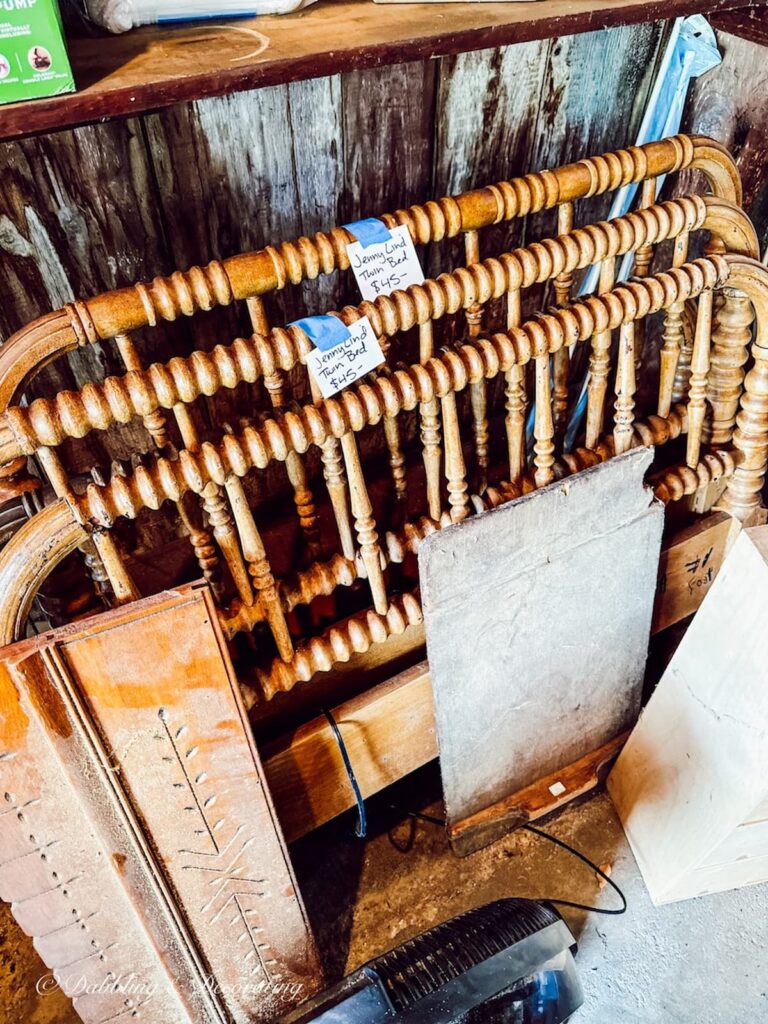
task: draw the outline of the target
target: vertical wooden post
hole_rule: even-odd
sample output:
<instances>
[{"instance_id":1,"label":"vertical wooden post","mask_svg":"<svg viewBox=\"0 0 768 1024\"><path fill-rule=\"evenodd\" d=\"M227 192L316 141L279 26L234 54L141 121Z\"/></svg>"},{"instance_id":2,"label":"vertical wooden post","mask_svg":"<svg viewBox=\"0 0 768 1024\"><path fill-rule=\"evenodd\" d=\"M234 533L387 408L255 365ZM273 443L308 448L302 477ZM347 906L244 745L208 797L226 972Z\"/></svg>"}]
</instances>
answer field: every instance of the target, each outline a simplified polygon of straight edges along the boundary
<instances>
[{"instance_id":1,"label":"vertical wooden post","mask_svg":"<svg viewBox=\"0 0 768 1024\"><path fill-rule=\"evenodd\" d=\"M554 448L553 440L554 431L552 414L549 355L535 357L535 396L536 404L534 428L534 478L537 487L543 487L553 482Z\"/></svg>"},{"instance_id":2,"label":"vertical wooden post","mask_svg":"<svg viewBox=\"0 0 768 1024\"><path fill-rule=\"evenodd\" d=\"M675 383L675 378L679 360L684 346L684 335L682 319L684 308L684 301L677 301L669 306L664 317L663 342L659 357L660 365L659 391L657 412L659 416L667 417L670 412ZM674 241L673 267L678 267L686 262L688 249L688 232L683 232Z\"/></svg>"},{"instance_id":3,"label":"vertical wooden post","mask_svg":"<svg viewBox=\"0 0 768 1024\"><path fill-rule=\"evenodd\" d=\"M445 460L445 468L450 516L453 522L463 521L469 514L469 505L467 493L466 471L461 440L455 393L451 391L441 399L442 414L444 430Z\"/></svg>"},{"instance_id":4,"label":"vertical wooden post","mask_svg":"<svg viewBox=\"0 0 768 1024\"><path fill-rule=\"evenodd\" d=\"M386 614L389 605L382 568L382 553L379 545L375 521L372 514L372 507L365 482L356 441L354 434L350 432L341 437L341 445L349 481L351 503L361 555L371 589L375 610L381 614Z\"/></svg>"},{"instance_id":5,"label":"vertical wooden post","mask_svg":"<svg viewBox=\"0 0 768 1024\"><path fill-rule=\"evenodd\" d=\"M90 561L89 565L94 581L98 587L103 572L109 580L117 604L122 604L137 599L140 595L123 562L112 535L107 531L95 530L91 533L90 542L83 546L83 552ZM65 470L57 453L52 448L40 447L36 454L41 466L48 477L57 496L66 499L70 493L70 489Z\"/></svg>"},{"instance_id":6,"label":"vertical wooden post","mask_svg":"<svg viewBox=\"0 0 768 1024\"><path fill-rule=\"evenodd\" d=\"M223 585L220 572L219 560L211 533L201 525L202 511L196 495L192 492L186 492L176 506L182 523L189 537L195 556L204 578L211 588L218 602L223 596Z\"/></svg>"},{"instance_id":7,"label":"vertical wooden post","mask_svg":"<svg viewBox=\"0 0 768 1024\"><path fill-rule=\"evenodd\" d=\"M167 421L163 412L158 409L142 417L142 422L158 449L164 449L168 444ZM128 334L115 335L115 341L124 364L128 371L140 372L144 369L132 339Z\"/></svg>"},{"instance_id":8,"label":"vertical wooden post","mask_svg":"<svg viewBox=\"0 0 768 1024\"><path fill-rule=\"evenodd\" d=\"M203 576L212 588L218 601L223 597L223 585L220 574L218 560L211 533L194 520L188 504L183 499L176 504L180 519L189 536L199 566ZM141 420L158 448L163 449L169 444L166 416L158 409ZM132 339L123 333L115 338L120 353L127 370L137 372L143 369L141 361Z\"/></svg>"},{"instance_id":9,"label":"vertical wooden post","mask_svg":"<svg viewBox=\"0 0 768 1024\"><path fill-rule=\"evenodd\" d=\"M347 483L343 467L339 442L334 436L328 436L321 446L321 459L324 477L338 531L342 553L347 558L353 560L355 556L355 547L349 511ZM311 373L308 373L312 398L315 403L322 400L321 392Z\"/></svg>"},{"instance_id":10,"label":"vertical wooden post","mask_svg":"<svg viewBox=\"0 0 768 1024\"><path fill-rule=\"evenodd\" d=\"M592 350L590 356L587 396L586 448L593 448L597 445L603 428L604 412L608 378L612 332L607 330L596 332L592 339ZM601 265L598 291L601 295L611 290L615 281L615 258L608 258Z\"/></svg>"},{"instance_id":11,"label":"vertical wooden post","mask_svg":"<svg viewBox=\"0 0 768 1024\"><path fill-rule=\"evenodd\" d=\"M293 491L293 498L299 521L300 528L304 537L310 557L314 559L318 557L321 549L317 514L305 467L299 452L291 451L285 459L286 472ZM276 370L274 374L265 375L264 383L274 410L279 411L285 408L285 399L283 379L280 371ZM253 297L247 300L247 307L254 332L263 336L269 332L269 324L261 297Z\"/></svg>"},{"instance_id":12,"label":"vertical wooden post","mask_svg":"<svg viewBox=\"0 0 768 1024\"><path fill-rule=\"evenodd\" d=\"M390 416L385 414L382 418L384 435L388 451L388 462L397 506L396 513L396 518L403 522L407 519L407 477L405 467L405 457L402 448L398 415ZM388 365L380 367L378 373L383 376L391 377L393 371ZM385 356L388 354L391 342L381 339L380 344Z\"/></svg>"},{"instance_id":13,"label":"vertical wooden post","mask_svg":"<svg viewBox=\"0 0 768 1024\"><path fill-rule=\"evenodd\" d=\"M428 402L420 404L419 409L421 425L421 438L426 479L427 498L430 517L435 521L439 520L442 509L440 483L441 454L440 445L441 437L438 400L434 398ZM433 324L431 320L419 326L419 357L421 363L426 363L433 355L434 344L433 339Z\"/></svg>"},{"instance_id":14,"label":"vertical wooden post","mask_svg":"<svg viewBox=\"0 0 768 1024\"><path fill-rule=\"evenodd\" d=\"M653 248L651 244L645 243L639 246L635 254L633 264L633 275L640 278L647 277L653 256ZM656 178L648 178L641 184L641 195L639 205L641 209L646 209L654 204L656 200Z\"/></svg>"},{"instance_id":15,"label":"vertical wooden post","mask_svg":"<svg viewBox=\"0 0 768 1024\"><path fill-rule=\"evenodd\" d=\"M753 365L744 379L744 390L733 436L733 445L739 455L734 473L729 481L721 501L722 507L743 522L750 522L761 507L761 493L765 482L766 466L768 462L768 348L755 342L752 346ZM744 315L743 301L748 303L747 297L734 292L729 297L741 320Z\"/></svg>"},{"instance_id":16,"label":"vertical wooden post","mask_svg":"<svg viewBox=\"0 0 768 1024\"><path fill-rule=\"evenodd\" d=\"M396 501L403 507L407 497L407 480L405 466L405 459L402 449L399 427L399 422L396 416L385 416L383 418L384 433L389 451L389 464L395 492Z\"/></svg>"},{"instance_id":17,"label":"vertical wooden post","mask_svg":"<svg viewBox=\"0 0 768 1024\"><path fill-rule=\"evenodd\" d=\"M526 390L525 367L515 364L505 373L506 421L506 429L508 449L510 480L513 484L520 484L526 467L525 425L526 405ZM514 290L507 293L507 330L520 326L521 320L521 298L519 290Z\"/></svg>"},{"instance_id":18,"label":"vertical wooden post","mask_svg":"<svg viewBox=\"0 0 768 1024\"><path fill-rule=\"evenodd\" d=\"M253 593L230 510L227 506L221 486L210 480L201 493L202 506L213 529L213 536L224 556L240 598L248 605L253 604ZM200 447L199 437L188 407L182 403L177 403L173 410L185 447L192 452L198 451Z\"/></svg>"},{"instance_id":19,"label":"vertical wooden post","mask_svg":"<svg viewBox=\"0 0 768 1024\"><path fill-rule=\"evenodd\" d=\"M570 359L568 346L563 345L552 357L553 393L553 419L556 444L561 447L567 425L568 409L568 384ZM557 306L566 306L570 302L573 273L560 273L553 281ZM573 203L567 202L558 206L558 236L570 233L573 228Z\"/></svg>"},{"instance_id":20,"label":"vertical wooden post","mask_svg":"<svg viewBox=\"0 0 768 1024\"><path fill-rule=\"evenodd\" d=\"M710 363L710 343L713 297L713 291L709 288L699 296L695 333L691 361L691 370L687 411L687 449L686 460L689 467L695 468L699 461L706 408L707 381Z\"/></svg>"},{"instance_id":21,"label":"vertical wooden post","mask_svg":"<svg viewBox=\"0 0 768 1024\"><path fill-rule=\"evenodd\" d=\"M475 447L477 493L482 495L487 486L487 475L489 460L489 436L487 414L487 393L485 379L470 384L470 401L472 410ZM470 340L477 338L481 332L482 320L482 307L477 303L473 303L466 311L468 334ZM479 236L476 230L465 232L465 244L466 262L468 266L479 263Z\"/></svg>"},{"instance_id":22,"label":"vertical wooden post","mask_svg":"<svg viewBox=\"0 0 768 1024\"><path fill-rule=\"evenodd\" d=\"M635 337L636 321L621 324L620 332L616 384L616 396L614 426L614 437L615 453L619 455L629 450L632 441L634 417L634 396L636 388Z\"/></svg>"},{"instance_id":23,"label":"vertical wooden post","mask_svg":"<svg viewBox=\"0 0 768 1024\"><path fill-rule=\"evenodd\" d=\"M705 426L704 439L715 446L727 445L732 438L744 377L743 367L748 358L753 312L751 304L744 294L726 286L720 290L721 302L715 313L712 337L711 362L708 380L708 397L712 410L711 427Z\"/></svg>"}]
</instances>

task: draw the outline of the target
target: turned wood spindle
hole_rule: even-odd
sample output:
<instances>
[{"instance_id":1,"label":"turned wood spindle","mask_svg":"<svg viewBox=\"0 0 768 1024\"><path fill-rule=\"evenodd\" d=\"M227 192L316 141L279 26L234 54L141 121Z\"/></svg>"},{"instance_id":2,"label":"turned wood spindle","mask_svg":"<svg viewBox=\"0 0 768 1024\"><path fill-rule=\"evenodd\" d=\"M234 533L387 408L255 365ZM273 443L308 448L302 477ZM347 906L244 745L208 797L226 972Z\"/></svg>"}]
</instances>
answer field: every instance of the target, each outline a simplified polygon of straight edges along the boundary
<instances>
[{"instance_id":1,"label":"turned wood spindle","mask_svg":"<svg viewBox=\"0 0 768 1024\"><path fill-rule=\"evenodd\" d=\"M138 599L140 595L124 564L113 537L108 531L94 530L81 548L93 580L99 592L103 594L103 582L105 575L111 585L116 603L121 604ZM57 453L48 447L40 447L36 454L41 466L48 477L57 497L67 500L71 493L65 470Z\"/></svg>"},{"instance_id":2,"label":"turned wood spindle","mask_svg":"<svg viewBox=\"0 0 768 1024\"><path fill-rule=\"evenodd\" d=\"M553 417L556 443L560 446L564 437L568 419L568 383L570 364L569 346L563 345L552 357L553 393ZM565 272L556 276L553 282L556 304L562 307L570 303L573 280L573 272ZM564 235L573 231L573 203L567 202L558 206L558 235Z\"/></svg>"},{"instance_id":3,"label":"turned wood spindle","mask_svg":"<svg viewBox=\"0 0 768 1024\"><path fill-rule=\"evenodd\" d=\"M211 587L216 598L220 601L223 597L223 586L218 558L211 533L200 523L194 521L188 505L183 500L175 503L181 523L188 535L199 567L205 579ZM166 415L158 408L141 420L158 448L163 450L169 443ZM115 338L120 353L126 368L130 371L141 372L143 366L133 341L129 335L123 334Z\"/></svg>"},{"instance_id":4,"label":"turned wood spindle","mask_svg":"<svg viewBox=\"0 0 768 1024\"><path fill-rule=\"evenodd\" d=\"M586 447L590 449L595 448L601 435L603 427L604 413L610 363L610 353L612 338L611 330L597 331L592 337L587 390ZM608 258L601 263L598 291L601 295L613 289L615 279L615 258Z\"/></svg>"},{"instance_id":5,"label":"turned wood spindle","mask_svg":"<svg viewBox=\"0 0 768 1024\"><path fill-rule=\"evenodd\" d=\"M698 306L693 300L686 300L683 311L682 321L683 329L683 340L675 372L672 394L672 406L685 401L688 393L691 371L691 361L693 350L695 328Z\"/></svg>"},{"instance_id":6,"label":"turned wood spindle","mask_svg":"<svg viewBox=\"0 0 768 1024\"><path fill-rule=\"evenodd\" d=\"M445 453L445 469L450 517L453 522L460 522L469 515L468 485L466 479L466 468L463 454L455 392L451 391L441 399Z\"/></svg>"},{"instance_id":7,"label":"turned wood spindle","mask_svg":"<svg viewBox=\"0 0 768 1024\"><path fill-rule=\"evenodd\" d=\"M204 578L211 588L218 602L224 597L223 583L221 579L219 558L210 532L202 524L202 512L200 502L195 500L195 494L190 491L185 493L176 505L182 525L191 543L196 559Z\"/></svg>"},{"instance_id":8,"label":"turned wood spindle","mask_svg":"<svg viewBox=\"0 0 768 1024\"><path fill-rule=\"evenodd\" d=\"M620 331L616 383L616 396L614 422L614 439L615 453L618 455L628 451L632 444L634 417L634 397L636 389L635 338L636 322L632 321L621 325Z\"/></svg>"},{"instance_id":9,"label":"turned wood spindle","mask_svg":"<svg viewBox=\"0 0 768 1024\"><path fill-rule=\"evenodd\" d=\"M342 553L347 559L355 559L355 545L350 517L347 481L343 466L339 439L329 435L320 445L323 474L337 527ZM319 387L312 374L308 372L312 400L316 403L322 401L322 395Z\"/></svg>"},{"instance_id":10,"label":"turned wood spindle","mask_svg":"<svg viewBox=\"0 0 768 1024\"><path fill-rule=\"evenodd\" d=\"M425 470L428 508L430 517L435 520L439 520L442 511L440 474L441 468L441 435L438 399L434 399L419 405L422 451ZM434 355L433 326L432 320L419 326L419 357L421 363L425 363Z\"/></svg>"},{"instance_id":11,"label":"turned wood spindle","mask_svg":"<svg viewBox=\"0 0 768 1024\"><path fill-rule=\"evenodd\" d=\"M698 308L691 364L687 411L687 447L686 460L689 467L695 469L699 462L706 408L707 381L710 364L710 344L713 300L713 291L709 289L701 293L698 302Z\"/></svg>"},{"instance_id":12,"label":"turned wood spindle","mask_svg":"<svg viewBox=\"0 0 768 1024\"><path fill-rule=\"evenodd\" d=\"M526 387L525 366L514 365L505 373L505 403L506 415L505 420L508 450L510 482L514 484L520 484L524 475L526 463L525 421L526 415ZM519 290L514 290L507 293L507 330L519 327L522 321L521 304L521 295Z\"/></svg>"},{"instance_id":13,"label":"turned wood spindle","mask_svg":"<svg viewBox=\"0 0 768 1024\"><path fill-rule=\"evenodd\" d=\"M167 420L161 409L157 409L142 417L142 423L150 435L156 447L161 450L168 445L169 441L167 430ZM140 372L144 369L132 338L128 334L115 335L115 341L124 364L128 371Z\"/></svg>"},{"instance_id":14,"label":"turned wood spindle","mask_svg":"<svg viewBox=\"0 0 768 1024\"><path fill-rule=\"evenodd\" d=\"M635 277L644 278L648 276L651 262L653 257L653 245L647 242L639 246L634 256L632 272ZM639 205L640 209L646 209L654 205L656 201L656 178L649 178L642 182Z\"/></svg>"},{"instance_id":15,"label":"turned wood spindle","mask_svg":"<svg viewBox=\"0 0 768 1024\"><path fill-rule=\"evenodd\" d=\"M374 607L378 613L385 614L389 606L382 566L383 559L370 500L364 478L355 436L352 432L342 435L341 446L349 482L350 498L361 556L366 572L373 599Z\"/></svg>"},{"instance_id":16,"label":"turned wood spindle","mask_svg":"<svg viewBox=\"0 0 768 1024\"><path fill-rule=\"evenodd\" d=\"M298 452L291 451L285 460L286 473L293 491L293 499L302 533L311 559L319 557L321 548L318 517L304 462ZM255 334L267 336L270 328L263 301L259 296L248 299L246 303L252 327ZM272 374L265 374L264 383L273 408L277 411L283 410L286 404L282 371L278 369Z\"/></svg>"},{"instance_id":17,"label":"turned wood spindle","mask_svg":"<svg viewBox=\"0 0 768 1024\"><path fill-rule=\"evenodd\" d=\"M477 494L481 494L486 490L489 459L489 434L487 414L487 391L485 379L470 384L470 400L472 412L475 448ZM473 340L480 336L483 314L482 306L475 302L466 309L465 314L469 339ZM480 263L479 246L479 234L475 229L465 232L465 254L467 266Z\"/></svg>"},{"instance_id":18,"label":"turned wood spindle","mask_svg":"<svg viewBox=\"0 0 768 1024\"><path fill-rule=\"evenodd\" d=\"M733 436L736 417L744 381L744 366L747 361L751 339L751 325L754 318L752 306L746 295L726 286L719 291L720 303L714 315L708 384L708 398L712 411L710 425L705 424L704 439L713 446L727 445Z\"/></svg>"},{"instance_id":19,"label":"turned wood spindle","mask_svg":"<svg viewBox=\"0 0 768 1024\"><path fill-rule=\"evenodd\" d=\"M395 498L398 503L404 504L407 497L407 479L405 465L405 459L402 449L399 426L399 422L396 416L383 416L384 433L389 452L389 462L395 493Z\"/></svg>"},{"instance_id":20,"label":"turned wood spindle","mask_svg":"<svg viewBox=\"0 0 768 1024\"><path fill-rule=\"evenodd\" d=\"M225 487L234 516L243 550L258 598L263 603L264 611L275 641L280 658L284 661L290 661L295 652L275 581L262 539L251 510L240 478L230 474L226 481Z\"/></svg>"},{"instance_id":21,"label":"turned wood spindle","mask_svg":"<svg viewBox=\"0 0 768 1024\"><path fill-rule=\"evenodd\" d=\"M684 301L676 301L669 306L664 317L663 344L659 354L660 369L659 390L657 413L661 416L668 416L671 408L679 359L683 350L685 338L683 324ZM673 267L680 267L686 262L688 249L688 233L683 231L674 241Z\"/></svg>"},{"instance_id":22,"label":"turned wood spindle","mask_svg":"<svg viewBox=\"0 0 768 1024\"><path fill-rule=\"evenodd\" d=\"M761 509L761 494L763 489L768 461L768 349L754 343L751 350L755 361L744 379L744 391L733 434L733 445L739 455L734 473L720 502L722 507L743 522L749 523L757 518Z\"/></svg>"},{"instance_id":23,"label":"turned wood spindle","mask_svg":"<svg viewBox=\"0 0 768 1024\"><path fill-rule=\"evenodd\" d=\"M652 244L646 242L637 249L632 258L632 267L631 274L637 278L644 278L648 276L654 252ZM644 318L636 322L635 335L635 363L636 377L641 371L646 342L646 322ZM656 201L657 182L655 178L650 178L642 182L639 209L646 209L654 205Z\"/></svg>"},{"instance_id":24,"label":"turned wood spindle","mask_svg":"<svg viewBox=\"0 0 768 1024\"><path fill-rule=\"evenodd\" d=\"M248 605L253 603L253 592L232 516L220 486L213 481L209 481L201 493L202 506L213 532L213 536L223 554L240 598ZM200 450L199 436L188 407L182 403L178 403L172 408L179 428L184 446L192 453Z\"/></svg>"},{"instance_id":25,"label":"turned wood spindle","mask_svg":"<svg viewBox=\"0 0 768 1024\"><path fill-rule=\"evenodd\" d=\"M407 481L405 456L402 448L398 415L390 416L385 414L382 418L384 434L388 452L388 462L396 500L401 518L406 517ZM391 339L382 338L379 343L383 353L388 356L391 344ZM388 378L392 378L392 368L385 365L378 369L377 374Z\"/></svg>"},{"instance_id":26,"label":"turned wood spindle","mask_svg":"<svg viewBox=\"0 0 768 1024\"><path fill-rule=\"evenodd\" d=\"M534 479L537 487L543 487L554 481L554 428L552 412L549 355L542 355L535 358L535 396L536 404L534 426Z\"/></svg>"}]
</instances>

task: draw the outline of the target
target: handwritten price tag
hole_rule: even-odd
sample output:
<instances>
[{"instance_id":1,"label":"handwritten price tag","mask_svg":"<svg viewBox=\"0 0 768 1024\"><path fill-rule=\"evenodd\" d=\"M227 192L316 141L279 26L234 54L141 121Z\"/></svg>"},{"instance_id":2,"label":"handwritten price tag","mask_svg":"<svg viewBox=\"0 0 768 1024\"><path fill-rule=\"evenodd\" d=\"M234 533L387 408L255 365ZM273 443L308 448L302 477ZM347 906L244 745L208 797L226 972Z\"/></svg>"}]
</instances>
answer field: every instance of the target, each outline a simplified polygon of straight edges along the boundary
<instances>
[{"instance_id":1,"label":"handwritten price tag","mask_svg":"<svg viewBox=\"0 0 768 1024\"><path fill-rule=\"evenodd\" d=\"M363 299L372 300L383 294L387 295L398 289L404 289L413 284L424 283L424 276L408 228L402 225L388 233L389 237L384 240L364 245L359 242L350 243L347 248L349 259Z\"/></svg>"},{"instance_id":2,"label":"handwritten price tag","mask_svg":"<svg viewBox=\"0 0 768 1024\"><path fill-rule=\"evenodd\" d=\"M367 317L363 317L348 328L349 336L344 340L324 350L320 348L311 349L306 358L307 365L318 384L324 398L329 398L369 373L384 362L385 358L377 338Z\"/></svg>"}]
</instances>

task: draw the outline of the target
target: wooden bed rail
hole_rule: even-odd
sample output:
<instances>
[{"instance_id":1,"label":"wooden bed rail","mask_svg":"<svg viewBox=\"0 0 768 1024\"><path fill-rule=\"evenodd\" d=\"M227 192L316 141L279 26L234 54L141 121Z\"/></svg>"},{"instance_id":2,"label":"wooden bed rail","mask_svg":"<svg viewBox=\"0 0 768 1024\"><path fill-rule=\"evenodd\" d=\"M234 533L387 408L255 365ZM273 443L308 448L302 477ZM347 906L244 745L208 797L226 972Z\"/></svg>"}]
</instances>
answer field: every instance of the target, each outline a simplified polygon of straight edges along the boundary
<instances>
[{"instance_id":1,"label":"wooden bed rail","mask_svg":"<svg viewBox=\"0 0 768 1024\"><path fill-rule=\"evenodd\" d=\"M733 255L711 256L553 312L502 335L463 348L432 359L443 375L424 373L420 365L377 378L346 393L342 400L307 406L285 418L292 429L277 445L278 420L248 430L241 438L227 437L221 452L212 445L202 451L200 462L184 451L175 462L159 459L154 472L145 466L104 486L91 485L84 495L69 495L70 506L81 523L110 527L119 515L135 515L144 504L153 507L167 499L180 500L185 490L203 491L210 480L225 482L229 473L245 474L252 464L263 467L273 458L284 459L290 450L304 451L310 443L321 445L336 424L337 437L347 436L382 417L464 388L475 380L502 373L533 358L541 365L558 346L594 338L598 327L605 331L698 295L705 295L693 342L689 402L666 419L653 416L647 425L634 422L621 371L617 379L618 402L614 431L592 449L562 457L557 465L547 448L552 439L536 431L532 476L489 489L486 496L450 505L441 521L421 520L422 532L462 518L471 511L511 497L613 454L619 444L663 443L687 430L688 438L687 466L662 474L660 492L672 500L718 477L730 477L722 505L745 522L758 515L768 449L768 426L766 318L768 314L768 271L756 261ZM324 638L315 637L259 675L266 696L349 657L350 652L419 620L418 600L405 597L393 606L386 595L383 576L371 582L370 567L373 563L380 573L389 560L402 562L406 549L417 550L420 528L411 524L401 535L385 534L383 551L373 521L367 526L358 515L359 560L337 555L325 566L318 562L285 589L279 584L261 590L256 601L223 616L226 629L251 628L256 621L274 621L274 604L282 613L362 577L383 589L385 603L366 635L363 614ZM755 362L744 383L745 391L733 441L736 464L727 451L700 456L705 423L701 413L708 362L712 289L722 285L747 297L759 316L753 352ZM12 595L2 606L4 636L9 639L19 627L19 607L29 606L27 593L15 603ZM0 580L11 580L20 551L13 542L0 558ZM59 504L55 522L64 516ZM361 558L367 544L369 559Z\"/></svg>"},{"instance_id":2,"label":"wooden bed rail","mask_svg":"<svg viewBox=\"0 0 768 1024\"><path fill-rule=\"evenodd\" d=\"M46 362L81 345L122 335L164 321L256 296L349 266L346 247L353 238L345 228L334 228L328 232L213 263L104 294L88 300L75 302L28 325L6 342L0 355L0 410L13 402L31 375ZM582 160L553 170L538 172L380 217L387 227L405 224L416 244L425 244L610 191L631 183L690 168L702 170L714 195L741 204L741 180L733 158L723 146L707 137L679 135L659 141Z\"/></svg>"},{"instance_id":3,"label":"wooden bed rail","mask_svg":"<svg viewBox=\"0 0 768 1024\"><path fill-rule=\"evenodd\" d=\"M19 493L31 485L22 456L33 452L58 497L70 496L64 463L52 448L68 438L140 417L156 448L165 453L170 437L165 410L170 410L186 453L200 457L207 450L189 406L198 397L261 379L276 415L286 410L285 374L307 355L309 341L300 329L271 330L259 295L348 266L346 246L353 236L344 227L160 279L70 305L35 322L11 338L0 350L0 475L5 493ZM434 242L463 233L469 270L442 276L411 295L345 309L339 315L348 323L368 314L386 351L389 339L418 322L422 363L434 356L433 320L463 307L470 342L482 333L485 299L498 296L500 281L507 296L507 326L520 322L514 310L521 288L553 278L558 304L567 302L574 269L634 249L636 274L646 275L655 243L672 236L680 238L679 255L683 257L690 232L702 228L711 231L715 248L754 254L756 243L751 226L733 205L742 192L735 164L724 148L704 137L677 137L592 158L382 216L386 226L406 225L416 243ZM263 593L274 594L274 583L263 541L238 474L228 473L225 483L210 479L199 494L202 511L181 499L176 512L193 546L200 570L221 599L228 576L240 600L250 606ZM245 298L255 336L144 370L130 331L227 303ZM129 373L50 400L38 400L30 410L13 404L38 370L63 352L112 336ZM421 403L420 416L430 515L440 515L441 415L449 427L445 458L454 467L448 490L460 509L467 498L454 482L461 474L462 459L454 441L458 430L454 399L449 395ZM355 537L348 509L350 496L357 499L357 521L365 532L370 515L363 489L349 490L347 476L357 457L352 440L328 437L322 448L323 469L344 556L355 557ZM501 275L498 260L479 261L479 228L556 206L562 239L505 255ZM118 603L138 596L111 535L98 532L82 549L101 599ZM643 180L639 212L610 225L595 225L573 231L573 202ZM305 548L311 560L321 556L318 509L303 457L294 447L284 459ZM655 207L655 176L686 168L702 170L714 195ZM475 451L474 485L481 494L488 480L488 399L485 380L470 383ZM518 423L509 440L513 481L522 474L520 432L525 401L520 367L512 368L507 383L508 422ZM407 480L398 418L388 413L383 420L397 502L405 506ZM563 346L554 354L553 415L556 440L563 439L569 355ZM287 625L273 599L270 624L282 658L290 660L294 649ZM385 611L386 597L381 582L377 586L377 610ZM370 551L363 549L374 583L378 574ZM112 599L101 583L111 583Z\"/></svg>"}]
</instances>

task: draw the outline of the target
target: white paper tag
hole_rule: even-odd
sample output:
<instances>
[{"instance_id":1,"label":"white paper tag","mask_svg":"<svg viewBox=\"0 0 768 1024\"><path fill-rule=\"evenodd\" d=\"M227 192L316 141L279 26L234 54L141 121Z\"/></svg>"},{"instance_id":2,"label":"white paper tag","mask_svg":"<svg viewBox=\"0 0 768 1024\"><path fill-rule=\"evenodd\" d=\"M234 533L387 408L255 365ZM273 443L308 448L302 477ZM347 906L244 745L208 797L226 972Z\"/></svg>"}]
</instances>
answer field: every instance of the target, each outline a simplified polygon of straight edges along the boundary
<instances>
[{"instance_id":1,"label":"white paper tag","mask_svg":"<svg viewBox=\"0 0 768 1024\"><path fill-rule=\"evenodd\" d=\"M381 294L387 295L398 289L404 289L413 284L422 284L425 279L409 231L404 224L390 231L390 239L363 247L359 242L350 243L347 248L350 264L364 300L374 300Z\"/></svg>"},{"instance_id":2,"label":"white paper tag","mask_svg":"<svg viewBox=\"0 0 768 1024\"><path fill-rule=\"evenodd\" d=\"M349 327L350 335L348 339L325 351L315 348L308 353L306 359L307 365L318 384L324 398L329 398L367 374L386 361L378 340L367 317L363 317Z\"/></svg>"}]
</instances>

